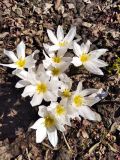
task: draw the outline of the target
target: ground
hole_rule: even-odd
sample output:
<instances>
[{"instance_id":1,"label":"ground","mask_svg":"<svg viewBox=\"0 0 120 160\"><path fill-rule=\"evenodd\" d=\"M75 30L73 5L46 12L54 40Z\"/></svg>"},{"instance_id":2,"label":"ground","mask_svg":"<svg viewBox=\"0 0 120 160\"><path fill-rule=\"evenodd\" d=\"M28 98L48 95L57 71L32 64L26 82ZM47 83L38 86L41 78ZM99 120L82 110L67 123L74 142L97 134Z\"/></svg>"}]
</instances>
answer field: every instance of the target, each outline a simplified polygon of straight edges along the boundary
<instances>
[{"instance_id":1,"label":"ground","mask_svg":"<svg viewBox=\"0 0 120 160\"><path fill-rule=\"evenodd\" d=\"M102 88L108 92L108 96L98 104L94 105L92 109L99 113L102 117L102 121L98 123L82 119L82 122L77 119L72 121L72 127L66 127L65 135L59 134L59 142L57 147L53 149L47 139L41 144L35 144L35 132L28 128L38 119L37 108L32 108L29 102L29 98L21 98L22 89L16 89L14 86L19 79L11 75L12 70L5 67L0 67L0 160L120 160L119 148L120 140L120 132L119 134L120 126L120 90L119 83L120 77L118 72L119 68L114 67L117 58L120 57L120 48L119 44L120 40L120 34L119 30L120 22L120 5L119 0L64 0L62 1L58 0L54 1L48 0L2 0L0 3L0 62L5 63L9 63L8 58L3 53L3 49L14 50L17 44L22 40L24 40L27 46L26 52L29 56L36 49L40 51L39 55L36 58L40 64L44 57L42 52L43 48L43 43L49 42L46 32L48 28L55 31L59 24L63 26L66 33L71 25L75 25L77 28L77 38L85 42L88 38L92 43L92 49L97 48L107 48L108 52L101 58L108 62L109 66L103 70L104 72L104 76L96 76L87 72L87 71L78 68L76 71L72 65L68 72L69 76L73 79L75 87L78 81L82 80L85 88L93 87L96 88Z\"/></svg>"}]
</instances>

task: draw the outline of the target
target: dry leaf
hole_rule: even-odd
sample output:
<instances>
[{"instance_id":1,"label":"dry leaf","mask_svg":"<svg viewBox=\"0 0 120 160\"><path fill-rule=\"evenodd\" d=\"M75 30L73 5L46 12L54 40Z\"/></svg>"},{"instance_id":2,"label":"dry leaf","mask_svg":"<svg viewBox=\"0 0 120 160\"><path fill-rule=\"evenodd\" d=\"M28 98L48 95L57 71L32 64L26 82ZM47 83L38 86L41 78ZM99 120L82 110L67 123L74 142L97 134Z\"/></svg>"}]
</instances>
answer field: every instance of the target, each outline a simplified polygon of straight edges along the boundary
<instances>
[{"instance_id":1,"label":"dry leaf","mask_svg":"<svg viewBox=\"0 0 120 160\"><path fill-rule=\"evenodd\" d=\"M119 151L116 149L108 143L107 143L109 147L111 150L112 151L116 153L117 152Z\"/></svg>"},{"instance_id":2,"label":"dry leaf","mask_svg":"<svg viewBox=\"0 0 120 160\"><path fill-rule=\"evenodd\" d=\"M47 14L49 10L53 5L54 4L49 3L45 3L45 6L43 14Z\"/></svg>"},{"instance_id":3,"label":"dry leaf","mask_svg":"<svg viewBox=\"0 0 120 160\"><path fill-rule=\"evenodd\" d=\"M89 137L88 133L84 130L83 129L82 134L83 138L88 139Z\"/></svg>"},{"instance_id":4,"label":"dry leaf","mask_svg":"<svg viewBox=\"0 0 120 160\"><path fill-rule=\"evenodd\" d=\"M116 130L116 129L120 131L120 123L118 122L114 122L111 127L110 132L115 132Z\"/></svg>"},{"instance_id":5,"label":"dry leaf","mask_svg":"<svg viewBox=\"0 0 120 160\"><path fill-rule=\"evenodd\" d=\"M75 8L74 4L70 3L67 3L69 8L70 9L74 9Z\"/></svg>"},{"instance_id":6,"label":"dry leaf","mask_svg":"<svg viewBox=\"0 0 120 160\"><path fill-rule=\"evenodd\" d=\"M61 2L61 0L56 0L55 7L55 8L57 11L60 6Z\"/></svg>"},{"instance_id":7,"label":"dry leaf","mask_svg":"<svg viewBox=\"0 0 120 160\"><path fill-rule=\"evenodd\" d=\"M85 3L90 4L91 4L91 1L89 0L83 0Z\"/></svg>"},{"instance_id":8,"label":"dry leaf","mask_svg":"<svg viewBox=\"0 0 120 160\"><path fill-rule=\"evenodd\" d=\"M89 150L89 154L93 153L94 150L98 147L101 142L99 142L97 143L90 148Z\"/></svg>"}]
</instances>

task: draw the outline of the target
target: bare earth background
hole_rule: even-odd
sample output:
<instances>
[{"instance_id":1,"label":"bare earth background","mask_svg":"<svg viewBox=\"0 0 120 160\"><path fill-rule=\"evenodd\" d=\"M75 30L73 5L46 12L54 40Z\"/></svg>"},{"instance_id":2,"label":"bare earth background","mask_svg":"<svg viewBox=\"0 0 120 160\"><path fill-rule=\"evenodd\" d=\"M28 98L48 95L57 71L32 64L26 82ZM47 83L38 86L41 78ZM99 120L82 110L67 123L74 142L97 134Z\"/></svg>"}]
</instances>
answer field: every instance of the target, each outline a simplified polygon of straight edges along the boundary
<instances>
[{"instance_id":1,"label":"bare earth background","mask_svg":"<svg viewBox=\"0 0 120 160\"><path fill-rule=\"evenodd\" d=\"M59 24L63 25L66 34L72 24L77 26L77 34L76 38L79 38L85 42L88 38L93 44L91 49L100 48L107 48L109 51L101 58L109 63L109 67L104 70L105 76L96 76L87 72L85 69L80 69L76 70L72 65L68 73L74 81L74 88L79 80L83 80L84 87L89 88L89 87L102 88L108 91L108 96L99 103L92 107L96 111L102 116L102 122L98 123L92 122L85 120L80 121L76 120L72 121L72 128L67 127L65 136L72 152L69 150L61 133L59 133L59 141L58 145L54 150L47 139L41 144L35 144L35 132L29 128L38 118L37 113L37 109L30 107L29 98L24 99L20 97L23 90L15 89L14 85L18 80L18 78L12 76L11 73L12 70L5 67L0 67L0 160L120 160L119 148L120 140L120 94L120 85L119 83L120 77L115 69L110 69L113 65L117 56L120 57L120 34L119 30L120 26L120 0L91 0L91 4L89 0L65 0L61 1L59 0L55 1L47 0L0 0L0 62L4 63L8 63L10 62L7 57L3 53L3 49L14 50L17 44L23 39L27 45L26 54L29 55L36 49L40 50L39 56L34 57L38 59L38 63L41 63L41 61L44 57L42 53L43 48L42 43L48 43L49 41L45 30L48 28L55 31Z\"/></svg>"}]
</instances>

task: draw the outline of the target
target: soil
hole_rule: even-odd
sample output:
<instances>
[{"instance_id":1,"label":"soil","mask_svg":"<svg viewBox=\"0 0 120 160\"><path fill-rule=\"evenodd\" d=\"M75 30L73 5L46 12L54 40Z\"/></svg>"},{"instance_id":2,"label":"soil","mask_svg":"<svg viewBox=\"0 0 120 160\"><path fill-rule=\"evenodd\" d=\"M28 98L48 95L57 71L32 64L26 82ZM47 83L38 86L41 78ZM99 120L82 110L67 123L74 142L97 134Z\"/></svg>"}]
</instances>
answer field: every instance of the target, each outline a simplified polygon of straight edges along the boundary
<instances>
[{"instance_id":1,"label":"soil","mask_svg":"<svg viewBox=\"0 0 120 160\"><path fill-rule=\"evenodd\" d=\"M93 87L96 88L102 88L108 92L108 96L100 102L92 107L92 108L102 116L102 122L93 122L83 119L80 121L76 119L72 121L72 127L66 127L65 138L60 132L59 135L59 142L56 148L53 149L47 139L42 144L35 144L35 131L28 128L38 119L36 106L35 108L31 107L29 98L21 98L22 89L16 89L15 84L19 79L15 77L11 74L12 70L5 67L0 67L0 160L120 160L120 91L120 77L117 70L113 66L117 58L120 57L120 34L119 30L120 22L120 4L119 0L58 0L54 1L48 0L2 0L0 3L0 63L10 63L9 59L3 54L3 49L14 50L19 42L24 39L27 47L26 54L29 55L36 49L40 51L37 58L39 64L44 58L42 51L43 49L43 43L48 43L49 41L46 32L46 28L55 31L58 25L63 25L66 34L72 24L77 27L77 34L76 38L80 38L80 42L84 41L85 43L88 38L92 43L92 49L99 48L107 48L108 52L101 58L110 64L108 67L104 69L104 76L98 76L91 74L84 70L79 68L76 70L72 65L68 72L69 76L74 80L74 88L78 82L78 81L83 80L83 84L85 88ZM66 137L67 143L66 143L65 139Z\"/></svg>"}]
</instances>

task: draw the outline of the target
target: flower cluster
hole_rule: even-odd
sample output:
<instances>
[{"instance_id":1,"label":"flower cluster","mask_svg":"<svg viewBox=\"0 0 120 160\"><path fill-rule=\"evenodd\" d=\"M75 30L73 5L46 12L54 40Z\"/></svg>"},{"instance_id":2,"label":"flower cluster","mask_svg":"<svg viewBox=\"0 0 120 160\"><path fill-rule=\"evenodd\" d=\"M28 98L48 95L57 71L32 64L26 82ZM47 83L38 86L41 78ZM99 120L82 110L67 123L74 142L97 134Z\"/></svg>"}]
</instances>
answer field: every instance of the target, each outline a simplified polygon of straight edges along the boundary
<instances>
[{"instance_id":1,"label":"flower cluster","mask_svg":"<svg viewBox=\"0 0 120 160\"><path fill-rule=\"evenodd\" d=\"M34 56L35 52L29 56L25 57L25 45L23 41L17 46L17 56L11 51L4 50L5 55L6 55L14 62L11 64L0 64L0 65L16 69L12 73L20 78L16 85L16 88L23 88L22 97L31 97L30 105L34 106L38 106L39 110L38 113L40 117L34 124L31 128L36 130L36 142L41 143L47 135L51 144L55 147L58 142L57 130L64 132L65 130L65 125L71 126L71 119L83 117L83 118L94 121L101 121L100 115L92 110L91 106L98 102L105 97L106 93L101 89L97 89L91 88L87 89L83 89L82 82L80 81L77 86L76 90L72 91L72 81L65 72L69 67L72 64L77 67L82 65L91 73L99 75L104 75L100 68L108 65L106 63L98 58L108 50L104 49L100 49L89 52L91 43L89 40L87 42L80 45L77 42L74 38L76 34L76 27L71 28L65 37L62 26L58 26L57 31L57 37L51 30L47 30L48 36L51 41L54 45L43 44L44 48L43 53L45 57L42 64L39 64L39 66L36 66L36 60L34 60ZM69 48L74 51L75 57L66 57L65 55ZM49 106L42 105L44 101L49 102Z\"/></svg>"}]
</instances>

